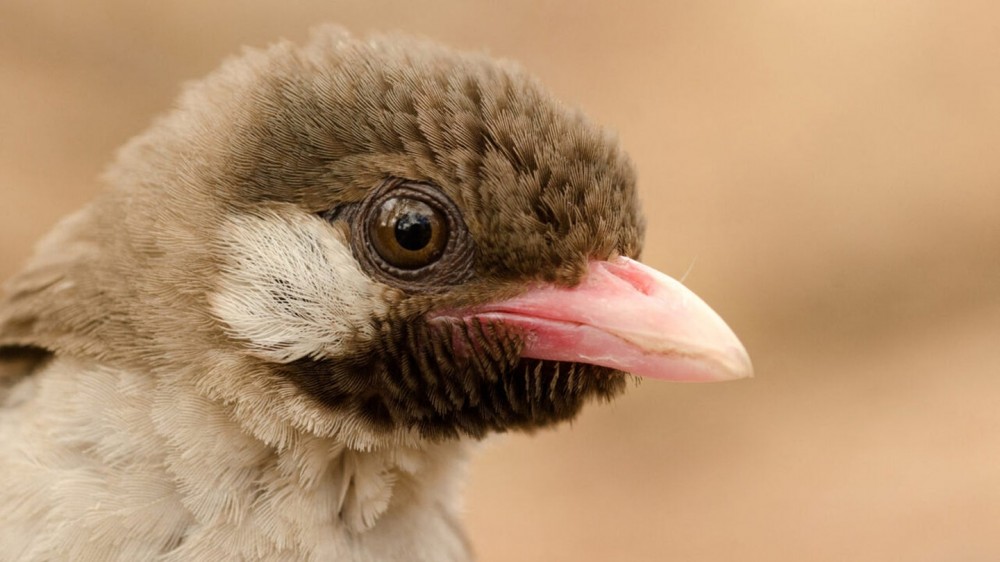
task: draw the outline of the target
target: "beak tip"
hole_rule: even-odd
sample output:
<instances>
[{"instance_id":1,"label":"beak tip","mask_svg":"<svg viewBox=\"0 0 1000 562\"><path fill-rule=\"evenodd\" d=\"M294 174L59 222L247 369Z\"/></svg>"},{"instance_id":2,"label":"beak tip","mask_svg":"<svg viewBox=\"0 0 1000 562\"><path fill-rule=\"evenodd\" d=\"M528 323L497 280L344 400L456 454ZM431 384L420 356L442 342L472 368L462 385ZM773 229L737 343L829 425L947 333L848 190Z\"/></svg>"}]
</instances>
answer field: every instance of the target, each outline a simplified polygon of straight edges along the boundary
<instances>
[{"instance_id":1,"label":"beak tip","mask_svg":"<svg viewBox=\"0 0 1000 562\"><path fill-rule=\"evenodd\" d=\"M717 354L711 354L715 356L717 380L723 381L727 381L754 378L754 369L750 355L742 343L735 339L735 334L733 334L734 341L731 345L727 346Z\"/></svg>"},{"instance_id":2,"label":"beak tip","mask_svg":"<svg viewBox=\"0 0 1000 562\"><path fill-rule=\"evenodd\" d=\"M749 355L742 347L737 347L703 356L696 362L701 364L701 375L689 380L708 382L725 382L753 378L754 370Z\"/></svg>"},{"instance_id":3,"label":"beak tip","mask_svg":"<svg viewBox=\"0 0 1000 562\"><path fill-rule=\"evenodd\" d=\"M749 355L745 348L738 342L734 345L709 349L703 349L691 355L693 370L686 375L671 380L699 382L726 382L754 378L754 368Z\"/></svg>"},{"instance_id":4,"label":"beak tip","mask_svg":"<svg viewBox=\"0 0 1000 562\"><path fill-rule=\"evenodd\" d=\"M747 351L742 346L733 350L734 368L731 370L732 380L754 378L754 368L750 357Z\"/></svg>"}]
</instances>

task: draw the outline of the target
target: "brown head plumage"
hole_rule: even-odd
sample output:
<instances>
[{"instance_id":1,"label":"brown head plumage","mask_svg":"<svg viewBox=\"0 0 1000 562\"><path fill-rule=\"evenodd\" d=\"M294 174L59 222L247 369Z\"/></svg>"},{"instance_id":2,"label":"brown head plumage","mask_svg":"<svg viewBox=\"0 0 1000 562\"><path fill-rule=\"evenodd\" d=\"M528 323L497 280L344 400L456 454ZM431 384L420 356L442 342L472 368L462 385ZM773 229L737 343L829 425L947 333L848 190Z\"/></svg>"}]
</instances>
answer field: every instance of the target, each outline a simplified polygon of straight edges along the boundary
<instances>
[{"instance_id":1,"label":"brown head plumage","mask_svg":"<svg viewBox=\"0 0 1000 562\"><path fill-rule=\"evenodd\" d=\"M721 319L681 284L636 261L643 233L632 166L611 135L555 100L516 66L402 37L354 40L341 30L325 27L302 49L287 43L246 53L186 90L177 108L125 147L107 175L108 191L56 228L0 299L0 517L0 560L324 560L465 561L471 557L457 518L457 470L463 465L465 439L496 431L538 428L573 417L587 400L613 397L626 386L627 373L678 380L718 380L748 375L751 367L742 346Z\"/></svg>"},{"instance_id":2,"label":"brown head plumage","mask_svg":"<svg viewBox=\"0 0 1000 562\"><path fill-rule=\"evenodd\" d=\"M164 377L185 377L211 399L231 404L248 426L277 440L286 425L369 445L407 438L455 436L541 426L572 417L588 398L613 396L625 387L624 374L612 367L524 355L531 331L489 315L453 314L515 297L533 286L573 287L582 282L594 262L638 256L643 230L632 165L611 134L556 100L516 66L399 37L354 41L341 31L326 28L301 49L285 42L230 61L206 80L187 88L177 108L124 148L108 175L110 189L86 210L65 222L41 248L30 267L13 281L0 310L0 343L10 357L26 348L87 357Z\"/></svg>"}]
</instances>

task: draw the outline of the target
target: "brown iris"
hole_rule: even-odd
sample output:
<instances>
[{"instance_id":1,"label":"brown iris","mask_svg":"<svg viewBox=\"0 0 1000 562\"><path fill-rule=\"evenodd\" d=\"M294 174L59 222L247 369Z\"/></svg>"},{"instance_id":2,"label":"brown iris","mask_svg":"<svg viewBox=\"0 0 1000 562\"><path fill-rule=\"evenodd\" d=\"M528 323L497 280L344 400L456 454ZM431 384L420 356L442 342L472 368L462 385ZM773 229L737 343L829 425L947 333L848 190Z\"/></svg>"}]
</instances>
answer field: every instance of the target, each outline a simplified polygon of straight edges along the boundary
<instances>
[{"instance_id":1,"label":"brown iris","mask_svg":"<svg viewBox=\"0 0 1000 562\"><path fill-rule=\"evenodd\" d=\"M332 222L343 220L349 224L352 252L365 271L380 282L408 292L439 292L469 280L474 273L475 246L460 210L445 192L435 184L388 177L378 184L360 201L338 207L336 212L323 215Z\"/></svg>"},{"instance_id":2,"label":"brown iris","mask_svg":"<svg viewBox=\"0 0 1000 562\"><path fill-rule=\"evenodd\" d=\"M447 221L440 211L420 200L406 197L392 197L383 201L379 206L375 220L371 221L369 228L370 239L373 247L388 264L401 269L411 270L425 267L440 258L448 242L449 230Z\"/></svg>"}]
</instances>

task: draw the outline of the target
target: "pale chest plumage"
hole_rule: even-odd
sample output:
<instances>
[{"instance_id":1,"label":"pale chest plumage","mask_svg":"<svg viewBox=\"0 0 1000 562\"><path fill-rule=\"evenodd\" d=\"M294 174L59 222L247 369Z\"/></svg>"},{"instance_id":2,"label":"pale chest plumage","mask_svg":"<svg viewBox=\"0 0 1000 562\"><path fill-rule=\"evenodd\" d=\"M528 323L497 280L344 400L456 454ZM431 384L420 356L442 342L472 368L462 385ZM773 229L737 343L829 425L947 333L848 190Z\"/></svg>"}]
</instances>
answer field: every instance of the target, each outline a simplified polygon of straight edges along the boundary
<instances>
[{"instance_id":1,"label":"pale chest plumage","mask_svg":"<svg viewBox=\"0 0 1000 562\"><path fill-rule=\"evenodd\" d=\"M421 450L351 451L332 440L297 433L281 451L254 439L227 415L227 406L210 401L177 380L166 380L59 358L39 372L0 394L0 519L0 560L162 560L385 560L444 561L469 559L466 543L454 521L456 509L455 471L463 467L465 445L455 441Z\"/></svg>"}]
</instances>

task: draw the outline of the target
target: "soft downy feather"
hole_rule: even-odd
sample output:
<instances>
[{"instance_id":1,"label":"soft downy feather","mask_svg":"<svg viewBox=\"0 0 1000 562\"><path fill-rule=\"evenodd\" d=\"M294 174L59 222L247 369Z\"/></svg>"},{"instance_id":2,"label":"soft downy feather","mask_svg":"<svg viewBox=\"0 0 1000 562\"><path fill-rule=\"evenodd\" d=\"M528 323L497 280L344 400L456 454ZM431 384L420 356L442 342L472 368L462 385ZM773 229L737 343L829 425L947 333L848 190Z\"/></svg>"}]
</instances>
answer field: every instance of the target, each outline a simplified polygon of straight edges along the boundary
<instances>
[{"instance_id":1,"label":"soft downy feather","mask_svg":"<svg viewBox=\"0 0 1000 562\"><path fill-rule=\"evenodd\" d=\"M367 452L349 449L340 441L292 432L281 448L266 445L233 422L231 409L202 397L183 374L156 381L147 376L59 358L37 373L15 385L0 413L0 455L9 460L0 464L0 502L6 507L0 513L0 560L157 560L166 561L244 559L265 560L467 560L467 547L453 520L457 493L454 482L466 455L462 442L448 442L427 448L398 448ZM368 558L381 548L406 552L405 557ZM31 399L61 408L32 409Z\"/></svg>"}]
</instances>

